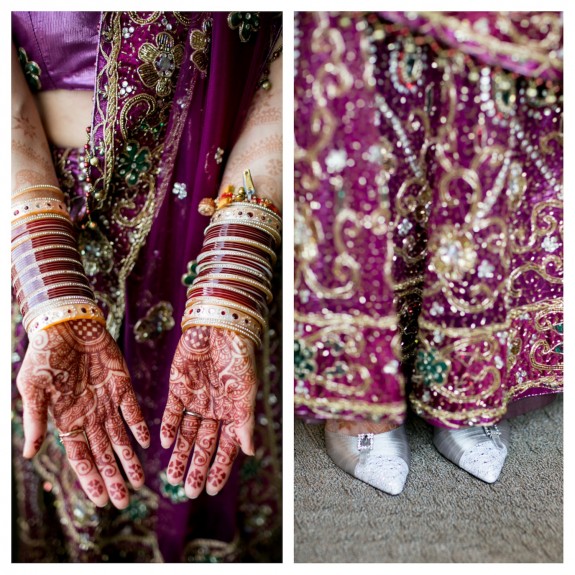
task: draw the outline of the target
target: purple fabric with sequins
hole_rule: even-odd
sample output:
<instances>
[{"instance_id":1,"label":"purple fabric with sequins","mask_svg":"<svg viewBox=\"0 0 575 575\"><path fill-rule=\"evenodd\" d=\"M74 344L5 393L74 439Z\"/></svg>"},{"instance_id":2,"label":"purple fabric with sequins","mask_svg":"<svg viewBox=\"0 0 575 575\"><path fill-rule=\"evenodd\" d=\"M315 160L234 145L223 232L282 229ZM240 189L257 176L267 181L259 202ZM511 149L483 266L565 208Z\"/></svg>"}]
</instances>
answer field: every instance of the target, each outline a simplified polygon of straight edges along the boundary
<instances>
[{"instance_id":1,"label":"purple fabric with sequins","mask_svg":"<svg viewBox=\"0 0 575 575\"><path fill-rule=\"evenodd\" d=\"M94 86L96 57L98 44L98 25L100 21L100 12L87 12L68 11L64 12L12 12L12 32L15 45L25 51L28 61L36 63L40 70L39 78L41 90L92 90Z\"/></svg>"},{"instance_id":2,"label":"purple fabric with sequins","mask_svg":"<svg viewBox=\"0 0 575 575\"><path fill-rule=\"evenodd\" d=\"M391 13L365 15L302 13L296 19L296 254L296 331L295 364L296 413L307 418L370 419L401 423L409 408L434 425L454 428L492 424L505 416L512 401L560 392L563 384L562 245L562 27L559 13Z\"/></svg>"}]
</instances>

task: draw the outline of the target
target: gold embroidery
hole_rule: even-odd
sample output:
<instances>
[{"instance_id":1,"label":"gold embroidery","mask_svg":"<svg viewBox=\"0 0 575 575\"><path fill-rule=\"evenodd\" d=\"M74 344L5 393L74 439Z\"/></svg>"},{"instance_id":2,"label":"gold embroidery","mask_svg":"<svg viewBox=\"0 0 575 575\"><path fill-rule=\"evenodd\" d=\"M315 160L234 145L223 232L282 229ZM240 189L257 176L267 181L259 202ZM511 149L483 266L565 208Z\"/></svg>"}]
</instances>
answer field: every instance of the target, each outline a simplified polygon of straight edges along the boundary
<instances>
[{"instance_id":1,"label":"gold embroidery","mask_svg":"<svg viewBox=\"0 0 575 575\"><path fill-rule=\"evenodd\" d=\"M35 61L29 60L26 50L20 46L18 49L18 57L26 79L33 91L39 91L42 87L40 77L42 73L40 66Z\"/></svg>"},{"instance_id":2,"label":"gold embroidery","mask_svg":"<svg viewBox=\"0 0 575 575\"><path fill-rule=\"evenodd\" d=\"M314 313L308 314L302 314L296 310L294 313L294 320L301 323L320 327L341 325L342 326L354 326L364 328L389 329L395 329L397 322L395 315L391 315L382 317L374 317L370 315L360 314L354 315L343 313L332 313L318 314Z\"/></svg>"},{"instance_id":3,"label":"gold embroidery","mask_svg":"<svg viewBox=\"0 0 575 575\"><path fill-rule=\"evenodd\" d=\"M420 12L419 14L438 26L438 32L448 38L454 33L460 40L467 40L478 45L469 51L479 55L486 51L493 55L494 54L509 56L518 61L534 61L540 65L532 74L535 78L551 67L563 70L563 62L559 54L561 22L559 14L548 14L548 20L553 26L546 42L530 38L525 34L520 33L515 29L514 42L507 42L496 38L491 35L481 33L474 30L468 21L449 16L439 12ZM553 50L548 49L552 46Z\"/></svg>"},{"instance_id":4,"label":"gold embroidery","mask_svg":"<svg viewBox=\"0 0 575 575\"><path fill-rule=\"evenodd\" d=\"M303 187L311 191L317 188L323 175L323 169L318 159L319 155L331 142L337 123L336 119L326 106L327 100L343 96L352 86L352 77L343 60L345 49L345 43L339 30L330 27L327 13L317 13L313 16L319 20L317 28L313 38L312 49L314 53L322 54L330 54L330 60L317 71L313 84L312 93L315 105L311 120L311 133L317 136L317 140L304 149L295 141L295 162L302 161L311 167L314 177L310 178L308 174L303 173L299 181Z\"/></svg>"},{"instance_id":5,"label":"gold embroidery","mask_svg":"<svg viewBox=\"0 0 575 575\"><path fill-rule=\"evenodd\" d=\"M182 24L186 27L190 26L191 22L192 24L192 19L187 17L183 12L174 11L173 13L176 19Z\"/></svg>"},{"instance_id":6,"label":"gold embroidery","mask_svg":"<svg viewBox=\"0 0 575 575\"><path fill-rule=\"evenodd\" d=\"M227 19L229 28L233 30L238 28L239 36L241 42L248 42L251 38L252 34L257 33L260 25L259 12L230 12Z\"/></svg>"},{"instance_id":7,"label":"gold embroidery","mask_svg":"<svg viewBox=\"0 0 575 575\"><path fill-rule=\"evenodd\" d=\"M295 395L295 405L313 408L315 413L321 413L324 417L341 418L341 412L346 411L350 411L354 414L360 414L370 418L378 422L382 417L387 416L400 423L402 422L405 414L405 406L404 402L390 402L379 404L356 400L325 398L312 398L299 395Z\"/></svg>"},{"instance_id":8,"label":"gold embroidery","mask_svg":"<svg viewBox=\"0 0 575 575\"><path fill-rule=\"evenodd\" d=\"M241 550L239 533L236 534L230 543L213 539L195 539L189 542L186 546L183 553L183 557L186 562L232 562L237 560Z\"/></svg>"},{"instance_id":9,"label":"gold embroidery","mask_svg":"<svg viewBox=\"0 0 575 575\"><path fill-rule=\"evenodd\" d=\"M564 282L561 275L555 275L546 270L550 269L559 274L563 271L563 259L558 256L550 255L543 258L540 264L534 264L528 263L518 267L513 270L510 275L510 282L509 293L511 297L518 298L522 296L522 289L516 286L517 281L524 273L533 272L538 275L546 281L552 284L560 285Z\"/></svg>"},{"instance_id":10,"label":"gold embroidery","mask_svg":"<svg viewBox=\"0 0 575 575\"><path fill-rule=\"evenodd\" d=\"M138 67L137 71L140 78L144 85L149 88L155 88L157 95L162 98L170 95L173 88L173 82L172 78L183 61L184 52L184 48L182 44L175 44L173 36L166 32L160 32L156 37L156 46L150 43L146 43L139 47L138 57L143 63Z\"/></svg>"},{"instance_id":11,"label":"gold embroidery","mask_svg":"<svg viewBox=\"0 0 575 575\"><path fill-rule=\"evenodd\" d=\"M191 60L198 69L204 74L207 72L209 63L210 53L211 31L211 21L207 19L202 23L202 30L193 30L190 36L190 44L192 49L194 50L191 56Z\"/></svg>"},{"instance_id":12,"label":"gold embroidery","mask_svg":"<svg viewBox=\"0 0 575 575\"><path fill-rule=\"evenodd\" d=\"M142 25L150 24L156 21L160 16L162 12L153 12L147 17L140 17L137 12L128 12L131 19L137 24Z\"/></svg>"},{"instance_id":13,"label":"gold embroidery","mask_svg":"<svg viewBox=\"0 0 575 575\"><path fill-rule=\"evenodd\" d=\"M137 321L133 329L136 341L139 343L155 340L162 336L165 332L170 330L174 327L175 323L173 316L173 307L168 301L161 301L149 309L145 316Z\"/></svg>"}]
</instances>

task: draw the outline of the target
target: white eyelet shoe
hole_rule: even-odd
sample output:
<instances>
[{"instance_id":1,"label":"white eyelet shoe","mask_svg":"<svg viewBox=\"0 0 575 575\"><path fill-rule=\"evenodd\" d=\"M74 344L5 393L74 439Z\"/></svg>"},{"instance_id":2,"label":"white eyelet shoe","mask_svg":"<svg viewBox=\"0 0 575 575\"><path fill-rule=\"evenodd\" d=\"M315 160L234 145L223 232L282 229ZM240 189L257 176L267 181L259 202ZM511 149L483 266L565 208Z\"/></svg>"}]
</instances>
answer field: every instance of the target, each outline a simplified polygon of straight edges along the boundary
<instances>
[{"instance_id":1,"label":"white eyelet shoe","mask_svg":"<svg viewBox=\"0 0 575 575\"><path fill-rule=\"evenodd\" d=\"M404 425L387 432L378 434L371 433L354 435L346 435L325 430L325 436L327 452L335 464L351 475L391 495L397 495L401 493L404 487L409 470L410 458L410 451Z\"/></svg>"},{"instance_id":2,"label":"white eyelet shoe","mask_svg":"<svg viewBox=\"0 0 575 575\"><path fill-rule=\"evenodd\" d=\"M476 427L454 430L435 427L433 441L436 448L443 456L474 476L488 483L494 483L498 479L507 456L510 439L510 427L508 422L502 421L496 425L480 427Z\"/></svg>"}]
</instances>

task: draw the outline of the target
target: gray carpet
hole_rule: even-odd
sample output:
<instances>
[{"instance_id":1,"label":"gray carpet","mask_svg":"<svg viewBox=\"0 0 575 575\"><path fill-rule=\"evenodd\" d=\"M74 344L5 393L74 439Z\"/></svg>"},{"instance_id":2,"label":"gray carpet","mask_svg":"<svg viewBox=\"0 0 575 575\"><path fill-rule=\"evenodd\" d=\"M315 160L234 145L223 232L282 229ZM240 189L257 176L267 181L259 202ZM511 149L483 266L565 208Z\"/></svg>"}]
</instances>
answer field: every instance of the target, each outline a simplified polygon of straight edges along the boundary
<instances>
[{"instance_id":1,"label":"gray carpet","mask_svg":"<svg viewBox=\"0 0 575 575\"><path fill-rule=\"evenodd\" d=\"M412 465L405 489L400 496L389 496L353 478L335 466L324 451L323 425L307 425L298 420L295 427L295 562L473 562L562 562L563 520L563 470L562 399L546 407L511 420L512 432L510 453L498 482L488 485L472 477L439 455L431 443L431 428L417 418L408 421L407 430L412 450Z\"/></svg>"}]
</instances>

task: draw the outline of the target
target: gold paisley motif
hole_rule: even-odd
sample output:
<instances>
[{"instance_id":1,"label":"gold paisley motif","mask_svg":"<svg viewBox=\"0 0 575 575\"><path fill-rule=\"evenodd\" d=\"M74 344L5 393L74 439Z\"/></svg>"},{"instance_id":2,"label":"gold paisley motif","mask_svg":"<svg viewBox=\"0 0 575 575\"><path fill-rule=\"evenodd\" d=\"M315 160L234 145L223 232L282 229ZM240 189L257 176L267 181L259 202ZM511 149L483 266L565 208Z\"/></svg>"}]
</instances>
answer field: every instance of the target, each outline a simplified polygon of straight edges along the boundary
<instances>
[{"instance_id":1,"label":"gold paisley motif","mask_svg":"<svg viewBox=\"0 0 575 575\"><path fill-rule=\"evenodd\" d=\"M132 21L137 24L142 25L150 24L156 21L160 16L162 12L153 12L147 17L143 17L139 16L137 12L132 11L128 13Z\"/></svg>"}]
</instances>

